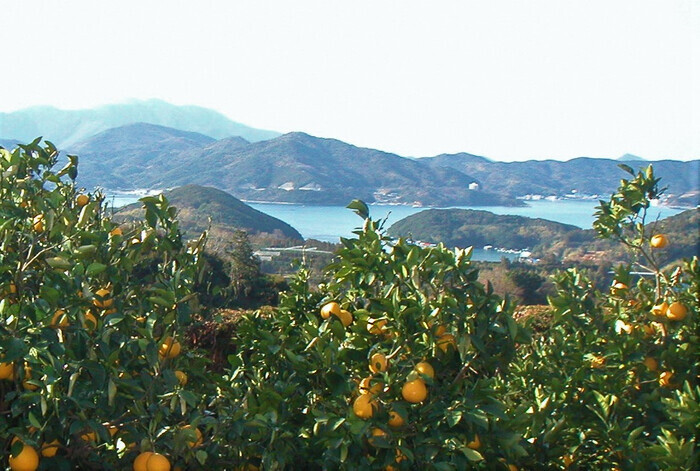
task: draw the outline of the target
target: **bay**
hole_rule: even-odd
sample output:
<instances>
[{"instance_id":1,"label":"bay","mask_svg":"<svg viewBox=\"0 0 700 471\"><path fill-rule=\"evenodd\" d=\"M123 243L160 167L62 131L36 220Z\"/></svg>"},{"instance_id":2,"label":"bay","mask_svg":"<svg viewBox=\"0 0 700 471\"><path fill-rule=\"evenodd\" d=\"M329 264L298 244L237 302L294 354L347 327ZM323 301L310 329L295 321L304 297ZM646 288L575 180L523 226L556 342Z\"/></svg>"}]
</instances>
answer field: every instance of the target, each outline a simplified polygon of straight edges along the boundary
<instances>
[{"instance_id":1,"label":"bay","mask_svg":"<svg viewBox=\"0 0 700 471\"><path fill-rule=\"evenodd\" d=\"M247 202L250 206L262 212L286 222L299 231L304 238L336 243L343 237L353 237L353 231L361 227L362 221L354 212L342 206L323 206L277 203ZM527 207L484 207L462 206L456 208L482 210L503 215L516 215L534 218L540 218L576 226L585 229L591 229L594 219L595 208L600 203L596 200L539 200L527 202ZM369 204L371 218L384 220L384 227L388 229L395 221L431 208L394 205ZM473 260L492 261L500 261L502 257L513 259L520 256L516 253L510 253L474 248ZM648 209L647 222L671 216L679 213L683 210L660 206L653 206ZM116 208L137 201L140 196L129 194L116 194L107 196L107 202Z\"/></svg>"}]
</instances>

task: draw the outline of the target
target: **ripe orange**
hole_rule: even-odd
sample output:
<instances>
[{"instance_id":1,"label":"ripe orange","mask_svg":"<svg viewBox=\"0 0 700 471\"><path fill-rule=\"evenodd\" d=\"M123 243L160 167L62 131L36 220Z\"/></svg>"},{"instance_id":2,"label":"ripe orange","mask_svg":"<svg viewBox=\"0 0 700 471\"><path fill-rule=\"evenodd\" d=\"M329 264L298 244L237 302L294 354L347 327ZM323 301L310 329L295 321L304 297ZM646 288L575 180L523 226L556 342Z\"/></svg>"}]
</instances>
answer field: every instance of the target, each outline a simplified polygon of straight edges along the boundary
<instances>
[{"instance_id":1,"label":"ripe orange","mask_svg":"<svg viewBox=\"0 0 700 471\"><path fill-rule=\"evenodd\" d=\"M44 223L44 216L43 214L39 214L33 218L32 226L34 231L37 232L43 232L45 228Z\"/></svg>"},{"instance_id":2,"label":"ripe orange","mask_svg":"<svg viewBox=\"0 0 700 471\"><path fill-rule=\"evenodd\" d=\"M331 302L324 305L321 309L320 315L324 319L328 319L330 316L332 314L337 316L341 314L341 310L340 305L336 302Z\"/></svg>"},{"instance_id":3,"label":"ripe orange","mask_svg":"<svg viewBox=\"0 0 700 471\"><path fill-rule=\"evenodd\" d=\"M83 327L88 330L91 330L97 327L97 319L91 311L86 311L84 316Z\"/></svg>"},{"instance_id":4,"label":"ripe orange","mask_svg":"<svg viewBox=\"0 0 700 471\"><path fill-rule=\"evenodd\" d=\"M39 455L33 447L23 444L23 448L17 456L10 456L8 461L11 471L33 471L37 469L39 464Z\"/></svg>"},{"instance_id":5,"label":"ripe orange","mask_svg":"<svg viewBox=\"0 0 700 471\"><path fill-rule=\"evenodd\" d=\"M434 369L430 364L430 363L423 361L424 362L419 362L415 367L415 371L419 373L427 376L431 378L434 378L435 374Z\"/></svg>"},{"instance_id":6,"label":"ripe orange","mask_svg":"<svg viewBox=\"0 0 700 471\"><path fill-rule=\"evenodd\" d=\"M408 402L413 403L419 403L423 401L427 398L428 392L425 383L422 379L415 379L415 380L406 382L402 388L402 395L404 399Z\"/></svg>"},{"instance_id":7,"label":"ripe orange","mask_svg":"<svg viewBox=\"0 0 700 471\"><path fill-rule=\"evenodd\" d=\"M121 228L117 227L116 227L109 232L110 236L122 236L123 234Z\"/></svg>"},{"instance_id":8,"label":"ripe orange","mask_svg":"<svg viewBox=\"0 0 700 471\"><path fill-rule=\"evenodd\" d=\"M672 303L671 303L666 311L666 317L671 320L675 321L679 321L683 320L687 316L688 310L685 305L677 301Z\"/></svg>"},{"instance_id":9,"label":"ripe orange","mask_svg":"<svg viewBox=\"0 0 700 471\"><path fill-rule=\"evenodd\" d=\"M456 348L456 341L454 335L450 334L443 334L438 338L437 342L437 346L443 353L447 353L451 349Z\"/></svg>"},{"instance_id":10,"label":"ripe orange","mask_svg":"<svg viewBox=\"0 0 700 471\"><path fill-rule=\"evenodd\" d=\"M188 378L187 374L182 371L178 370L175 371L175 376L177 377L178 381L181 386L185 386L188 382Z\"/></svg>"},{"instance_id":11,"label":"ripe orange","mask_svg":"<svg viewBox=\"0 0 700 471\"><path fill-rule=\"evenodd\" d=\"M652 307L651 311L653 315L661 317L666 316L666 312L669 306L667 302L663 301L660 305L656 305Z\"/></svg>"},{"instance_id":12,"label":"ripe orange","mask_svg":"<svg viewBox=\"0 0 700 471\"><path fill-rule=\"evenodd\" d=\"M63 309L59 309L55 311L50 324L51 328L62 328L68 326L69 322L68 317Z\"/></svg>"},{"instance_id":13,"label":"ripe orange","mask_svg":"<svg viewBox=\"0 0 700 471\"><path fill-rule=\"evenodd\" d=\"M168 336L162 340L159 350L159 356L162 358L174 358L179 355L181 350L181 346L179 342L172 337Z\"/></svg>"},{"instance_id":14,"label":"ripe orange","mask_svg":"<svg viewBox=\"0 0 700 471\"><path fill-rule=\"evenodd\" d=\"M387 370L388 366L388 361L385 355L381 353L376 353L371 356L369 366L370 371L374 373L383 372Z\"/></svg>"},{"instance_id":15,"label":"ripe orange","mask_svg":"<svg viewBox=\"0 0 700 471\"><path fill-rule=\"evenodd\" d=\"M405 425L405 419L399 414L395 411L391 410L390 412L389 410L389 416L388 425L394 428L399 428Z\"/></svg>"},{"instance_id":16,"label":"ripe orange","mask_svg":"<svg viewBox=\"0 0 700 471\"><path fill-rule=\"evenodd\" d=\"M480 438L478 434L475 434L473 440L467 443L467 447L474 450L477 450L481 447L481 443Z\"/></svg>"},{"instance_id":17,"label":"ripe orange","mask_svg":"<svg viewBox=\"0 0 700 471\"><path fill-rule=\"evenodd\" d=\"M55 438L52 442L44 443L41 447L41 455L45 457L51 457L55 456L61 443Z\"/></svg>"},{"instance_id":18,"label":"ripe orange","mask_svg":"<svg viewBox=\"0 0 700 471\"><path fill-rule=\"evenodd\" d=\"M656 371L658 368L658 362L655 358L651 357L646 357L643 362L646 367L651 371Z\"/></svg>"},{"instance_id":19,"label":"ripe orange","mask_svg":"<svg viewBox=\"0 0 700 471\"><path fill-rule=\"evenodd\" d=\"M14 378L14 364L11 362L4 363L0 362L0 380L6 379L10 379L10 380Z\"/></svg>"},{"instance_id":20,"label":"ripe orange","mask_svg":"<svg viewBox=\"0 0 700 471\"><path fill-rule=\"evenodd\" d=\"M379 320L373 319L369 319L367 325L367 329L369 333L375 335L379 335L383 334L386 328L387 321L383 319Z\"/></svg>"},{"instance_id":21,"label":"ripe orange","mask_svg":"<svg viewBox=\"0 0 700 471\"><path fill-rule=\"evenodd\" d=\"M371 432L371 436L368 440L369 444L376 447L377 443L375 437L382 437L386 438L387 434L385 431L379 428L375 427L376 428L373 428Z\"/></svg>"},{"instance_id":22,"label":"ripe orange","mask_svg":"<svg viewBox=\"0 0 700 471\"><path fill-rule=\"evenodd\" d=\"M623 290L628 289L628 286L625 284L621 282L614 281L612 285L612 288L616 290Z\"/></svg>"},{"instance_id":23,"label":"ripe orange","mask_svg":"<svg viewBox=\"0 0 700 471\"><path fill-rule=\"evenodd\" d=\"M133 463L133 471L148 471L147 465L148 459L155 453L148 451L139 454L135 459Z\"/></svg>"},{"instance_id":24,"label":"ripe orange","mask_svg":"<svg viewBox=\"0 0 700 471\"><path fill-rule=\"evenodd\" d=\"M660 374L659 381L659 385L662 387L670 387L671 385L671 379L673 375L673 373L669 371L665 371Z\"/></svg>"},{"instance_id":25,"label":"ripe orange","mask_svg":"<svg viewBox=\"0 0 700 471\"><path fill-rule=\"evenodd\" d=\"M377 405L375 400L374 402L372 395L368 394L362 394L356 398L353 404L353 411L357 417L363 419L367 419L373 417L374 411Z\"/></svg>"},{"instance_id":26,"label":"ripe orange","mask_svg":"<svg viewBox=\"0 0 700 471\"><path fill-rule=\"evenodd\" d=\"M348 327L353 321L353 317L351 313L349 311L345 310L341 310L339 314L337 316L341 321L344 327Z\"/></svg>"},{"instance_id":27,"label":"ripe orange","mask_svg":"<svg viewBox=\"0 0 700 471\"><path fill-rule=\"evenodd\" d=\"M23 382L23 387L28 390L33 391L37 390L39 386L29 383L28 381L32 379L32 367L30 366L25 366L24 368L25 374Z\"/></svg>"},{"instance_id":28,"label":"ripe orange","mask_svg":"<svg viewBox=\"0 0 700 471\"><path fill-rule=\"evenodd\" d=\"M113 303L113 299L106 297L110 295L110 290L105 288L101 288L95 292L96 298L93 299L93 303L96 307L101 308L109 308Z\"/></svg>"},{"instance_id":29,"label":"ripe orange","mask_svg":"<svg viewBox=\"0 0 700 471\"><path fill-rule=\"evenodd\" d=\"M89 200L90 200L89 196L84 194L79 194L76 199L76 203L78 207L82 207L88 204Z\"/></svg>"},{"instance_id":30,"label":"ripe orange","mask_svg":"<svg viewBox=\"0 0 700 471\"><path fill-rule=\"evenodd\" d=\"M594 356L591 360L591 366L592 368L597 369L602 368L605 364L605 358L600 356Z\"/></svg>"},{"instance_id":31,"label":"ripe orange","mask_svg":"<svg viewBox=\"0 0 700 471\"><path fill-rule=\"evenodd\" d=\"M196 439L195 441L187 441L188 447L193 448L202 445L203 441L203 437L202 433L198 428L194 428L195 433ZM186 425L182 427L182 430L188 430L193 428L191 425Z\"/></svg>"},{"instance_id":32,"label":"ripe orange","mask_svg":"<svg viewBox=\"0 0 700 471\"><path fill-rule=\"evenodd\" d=\"M434 335L437 337L441 337L446 333L446 329L445 326L441 325L439 325L435 328L434 333Z\"/></svg>"},{"instance_id":33,"label":"ripe orange","mask_svg":"<svg viewBox=\"0 0 700 471\"><path fill-rule=\"evenodd\" d=\"M377 379L376 381L371 375L362 379L359 384L359 388L360 394L369 394L378 395L383 391L384 387L384 383Z\"/></svg>"},{"instance_id":34,"label":"ripe orange","mask_svg":"<svg viewBox=\"0 0 700 471\"><path fill-rule=\"evenodd\" d=\"M625 334L630 334L634 331L634 326L631 324L626 322L619 319L615 322L615 332L618 334L627 333Z\"/></svg>"},{"instance_id":35,"label":"ripe orange","mask_svg":"<svg viewBox=\"0 0 700 471\"><path fill-rule=\"evenodd\" d=\"M663 234L655 234L650 240L650 244L653 248L662 249L660 248L665 248L668 244L668 238Z\"/></svg>"}]
</instances>

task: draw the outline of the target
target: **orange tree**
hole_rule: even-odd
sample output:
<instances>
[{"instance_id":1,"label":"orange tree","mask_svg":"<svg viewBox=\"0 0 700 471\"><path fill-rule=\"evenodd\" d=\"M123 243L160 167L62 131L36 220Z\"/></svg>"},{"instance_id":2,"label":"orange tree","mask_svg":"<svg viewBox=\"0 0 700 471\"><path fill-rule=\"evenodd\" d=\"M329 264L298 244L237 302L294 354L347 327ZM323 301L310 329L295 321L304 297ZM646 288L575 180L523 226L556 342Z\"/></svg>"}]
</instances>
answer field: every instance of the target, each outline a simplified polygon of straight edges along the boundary
<instances>
[{"instance_id":1,"label":"orange tree","mask_svg":"<svg viewBox=\"0 0 700 471\"><path fill-rule=\"evenodd\" d=\"M478 271L470 262L470 250L449 250L442 246L425 248L386 238L380 222L371 220L365 204L356 200L348 206L364 218L364 226L355 232L358 238L344 239L336 261L327 267L325 279L315 290L310 289L307 271L300 270L274 316L257 313L245 317L237 328L239 353L230 357L231 368L229 380L240 402L232 402L230 416L236 425L227 429L241 466L262 464L264 469L505 469L524 452L517 434L508 427L503 402L494 395L494 383L507 371L515 350L515 342L527 340L524 332L512 319L509 305L477 281Z\"/></svg>"},{"instance_id":2,"label":"orange tree","mask_svg":"<svg viewBox=\"0 0 700 471\"><path fill-rule=\"evenodd\" d=\"M558 293L549 299L554 312L554 323L545 336L537 342L523 347L503 390L510 399L513 420L523 432L528 456L520 461L527 466L543 469L692 469L700 458L696 445L699 391L698 386L698 325L700 274L697 257L668 272L658 266L656 252L672 241L653 233L645 233L646 210L660 191L651 166L635 175L628 167L623 166L634 178L624 181L609 202L600 202L594 227L601 237L616 239L638 255L636 268L650 274L650 279L633 274L630 266L618 267L609 292L597 292L586 275L572 268L553 277Z\"/></svg>"},{"instance_id":3,"label":"orange tree","mask_svg":"<svg viewBox=\"0 0 700 471\"><path fill-rule=\"evenodd\" d=\"M204 375L204 359L178 342L197 304L191 289L198 275L198 260L204 240L183 244L173 209L164 197L144 197L145 221L120 228L107 216L101 193L82 193L76 190L77 157L70 156L64 168L54 171L59 154L51 143L38 140L10 151L0 148L0 437L2 464L19 469L129 469L140 451L161 452L169 462L193 468L207 464L218 452L215 444L198 442L199 433L210 434L217 422L204 411L212 380Z\"/></svg>"}]
</instances>

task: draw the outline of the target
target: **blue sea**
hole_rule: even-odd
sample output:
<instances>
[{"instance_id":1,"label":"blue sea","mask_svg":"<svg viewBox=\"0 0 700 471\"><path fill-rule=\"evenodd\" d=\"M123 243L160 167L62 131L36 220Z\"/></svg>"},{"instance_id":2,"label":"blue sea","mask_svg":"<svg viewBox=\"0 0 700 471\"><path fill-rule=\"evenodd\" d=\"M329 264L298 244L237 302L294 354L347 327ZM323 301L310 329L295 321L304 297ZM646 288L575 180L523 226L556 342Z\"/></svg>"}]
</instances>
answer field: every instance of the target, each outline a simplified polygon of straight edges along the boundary
<instances>
[{"instance_id":1,"label":"blue sea","mask_svg":"<svg viewBox=\"0 0 700 471\"><path fill-rule=\"evenodd\" d=\"M314 239L330 242L338 242L341 237L353 237L352 232L362 225L362 220L352 211L342 206L318 206L294 204L266 203L247 203L252 207L269 215L285 221L299 231L305 239ZM591 228L594 220L595 207L599 204L597 200L541 200L527 202L527 207L458 207L464 209L486 210L497 214L514 215L546 219L587 229ZM373 219L386 219L385 228L389 227L398 220L429 208L394 205L376 205L370 205L370 214ZM515 258L520 255L475 248L473 256L474 260L499 261L502 257ZM648 222L678 214L682 210L659 206L654 206L649 209L647 216ZM126 195L116 195L108 197L108 201L116 207L137 201L138 196Z\"/></svg>"}]
</instances>

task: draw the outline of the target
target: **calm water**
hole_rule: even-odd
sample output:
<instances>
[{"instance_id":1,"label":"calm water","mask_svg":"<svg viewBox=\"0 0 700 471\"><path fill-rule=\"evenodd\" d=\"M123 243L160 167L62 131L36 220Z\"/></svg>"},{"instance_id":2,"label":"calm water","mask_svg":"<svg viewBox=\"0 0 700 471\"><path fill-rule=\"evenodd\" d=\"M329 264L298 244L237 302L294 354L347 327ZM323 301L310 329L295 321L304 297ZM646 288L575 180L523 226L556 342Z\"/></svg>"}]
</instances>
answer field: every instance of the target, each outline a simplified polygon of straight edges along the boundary
<instances>
[{"instance_id":1,"label":"calm water","mask_svg":"<svg viewBox=\"0 0 700 471\"><path fill-rule=\"evenodd\" d=\"M341 206L310 206L294 204L264 203L248 203L251 207L288 223L300 232L305 239L314 239L331 242L338 242L340 237L353 237L352 231L361 226L362 221L354 212ZM553 201L545 200L543 201L529 201L527 207L459 207L465 209L474 209L485 210L498 214L518 215L534 218L541 218L572 225L587 229L593 226L595 208L599 203L594 200L561 200ZM370 205L370 215L375 219L386 218L386 229L398 220L429 208L387 205ZM512 259L518 255L475 249L473 258L477 260L499 261L504 255ZM648 221L667 217L677 214L682 211L665 207L651 207L648 216ZM137 201L138 197L130 195L116 195L108 199L116 207Z\"/></svg>"}]
</instances>

